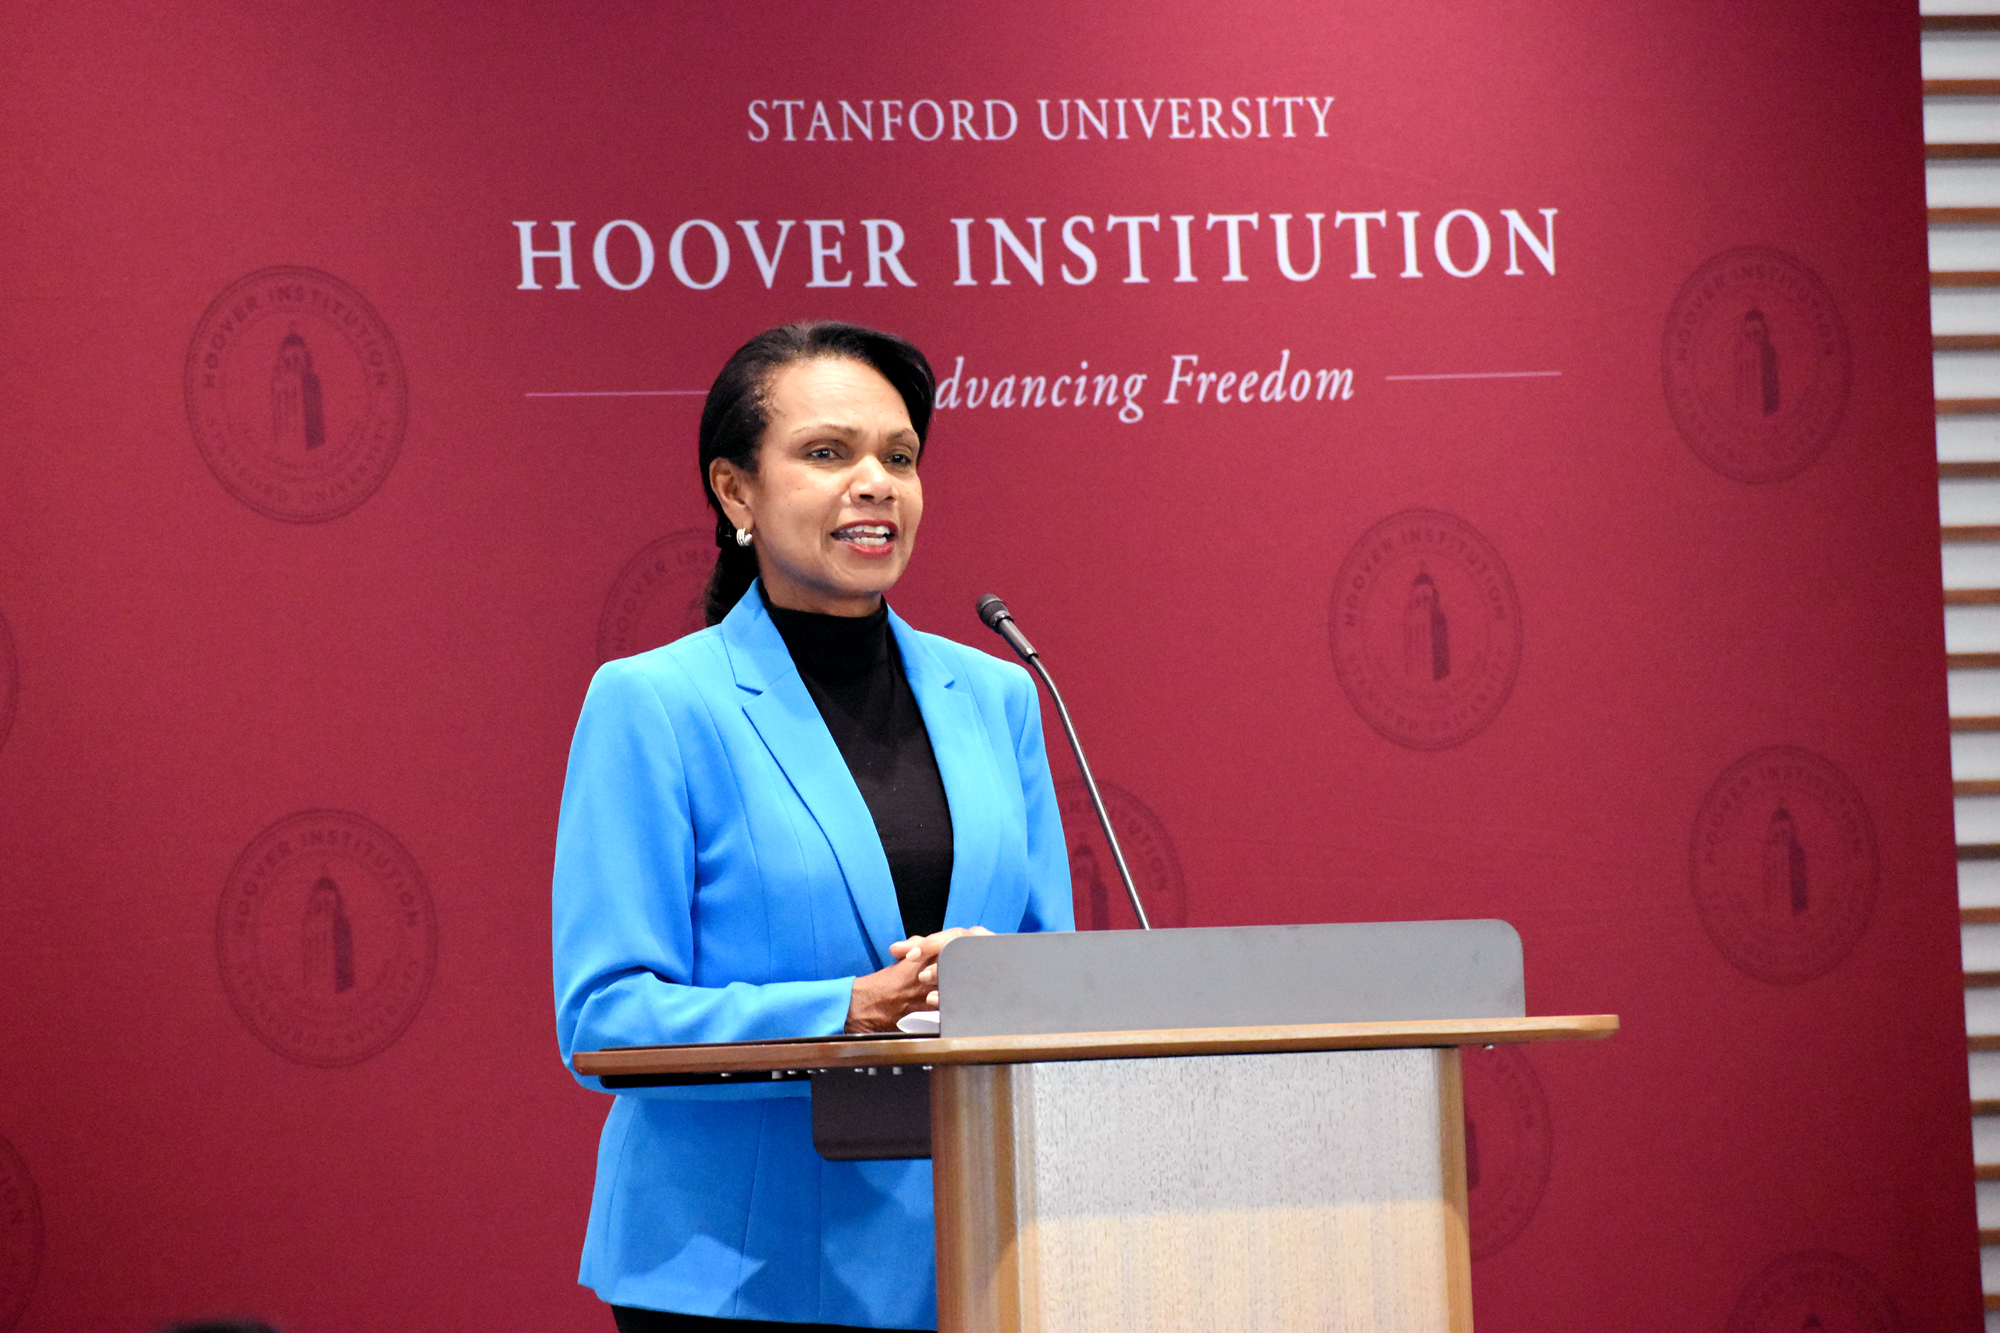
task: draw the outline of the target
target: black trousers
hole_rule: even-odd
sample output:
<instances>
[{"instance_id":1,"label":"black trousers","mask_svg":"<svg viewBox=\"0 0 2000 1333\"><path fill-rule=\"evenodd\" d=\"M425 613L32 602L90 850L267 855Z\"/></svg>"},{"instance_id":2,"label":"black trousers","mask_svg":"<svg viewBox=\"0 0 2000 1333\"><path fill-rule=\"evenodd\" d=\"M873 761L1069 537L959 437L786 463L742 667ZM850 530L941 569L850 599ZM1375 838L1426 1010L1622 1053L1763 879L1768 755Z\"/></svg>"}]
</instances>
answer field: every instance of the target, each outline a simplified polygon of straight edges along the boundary
<instances>
[{"instance_id":1,"label":"black trousers","mask_svg":"<svg viewBox=\"0 0 2000 1333\"><path fill-rule=\"evenodd\" d=\"M631 1307L612 1306L617 1333L850 1333L855 1326L705 1317Z\"/></svg>"}]
</instances>

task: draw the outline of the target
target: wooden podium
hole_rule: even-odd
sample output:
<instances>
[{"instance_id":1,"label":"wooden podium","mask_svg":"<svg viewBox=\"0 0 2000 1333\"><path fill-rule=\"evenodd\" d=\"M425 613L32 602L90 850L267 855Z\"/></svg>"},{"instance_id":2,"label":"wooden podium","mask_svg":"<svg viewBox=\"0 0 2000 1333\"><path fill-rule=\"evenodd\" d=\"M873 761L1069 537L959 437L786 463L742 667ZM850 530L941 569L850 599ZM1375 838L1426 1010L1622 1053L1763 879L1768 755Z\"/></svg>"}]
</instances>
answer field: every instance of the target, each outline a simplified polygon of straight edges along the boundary
<instances>
[{"instance_id":1,"label":"wooden podium","mask_svg":"<svg viewBox=\"0 0 2000 1333\"><path fill-rule=\"evenodd\" d=\"M1392 1330L1425 1333L1471 1329L1460 1046L1611 1036L1618 1019L1602 1016L1443 1019L928 1038L856 1038L609 1050L576 1056L576 1070L619 1085L809 1077L824 1083L887 1080L914 1090L929 1069L930 1150L934 1161L940 1333L1230 1333L1235 1330Z\"/></svg>"}]
</instances>

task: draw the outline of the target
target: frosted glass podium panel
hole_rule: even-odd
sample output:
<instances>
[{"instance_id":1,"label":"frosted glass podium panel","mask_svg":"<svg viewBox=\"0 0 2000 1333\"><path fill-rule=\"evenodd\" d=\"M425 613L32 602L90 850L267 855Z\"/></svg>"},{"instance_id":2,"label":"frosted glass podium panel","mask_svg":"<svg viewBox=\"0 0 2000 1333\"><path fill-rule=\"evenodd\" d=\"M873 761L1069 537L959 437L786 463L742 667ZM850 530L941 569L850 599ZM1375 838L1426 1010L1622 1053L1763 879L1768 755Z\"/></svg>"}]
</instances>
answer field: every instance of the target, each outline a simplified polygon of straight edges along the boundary
<instances>
[{"instance_id":1,"label":"frosted glass podium panel","mask_svg":"<svg viewBox=\"0 0 2000 1333\"><path fill-rule=\"evenodd\" d=\"M1456 1049L1388 1049L979 1066L940 1070L933 1091L942 1329L1120 1333L1124 1330L1468 1330L1471 1320L1459 1053Z\"/></svg>"}]
</instances>

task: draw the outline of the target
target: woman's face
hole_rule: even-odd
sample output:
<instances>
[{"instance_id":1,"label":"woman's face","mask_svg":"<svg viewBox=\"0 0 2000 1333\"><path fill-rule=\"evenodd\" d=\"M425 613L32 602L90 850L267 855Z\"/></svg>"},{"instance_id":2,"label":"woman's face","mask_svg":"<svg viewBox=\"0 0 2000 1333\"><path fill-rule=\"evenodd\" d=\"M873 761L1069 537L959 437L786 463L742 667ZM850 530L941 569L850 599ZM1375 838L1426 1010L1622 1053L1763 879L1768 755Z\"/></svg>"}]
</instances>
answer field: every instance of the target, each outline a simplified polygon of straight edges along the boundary
<instances>
[{"instance_id":1,"label":"woman's face","mask_svg":"<svg viewBox=\"0 0 2000 1333\"><path fill-rule=\"evenodd\" d=\"M773 376L767 395L767 426L759 448L757 473L749 474L720 458L710 465L710 480L732 524L752 532L765 588L773 604L791 609L852 616L869 615L908 565L922 511L922 492L916 466L920 445L901 397L885 378L863 362L842 358L820 358L787 365Z\"/></svg>"}]
</instances>

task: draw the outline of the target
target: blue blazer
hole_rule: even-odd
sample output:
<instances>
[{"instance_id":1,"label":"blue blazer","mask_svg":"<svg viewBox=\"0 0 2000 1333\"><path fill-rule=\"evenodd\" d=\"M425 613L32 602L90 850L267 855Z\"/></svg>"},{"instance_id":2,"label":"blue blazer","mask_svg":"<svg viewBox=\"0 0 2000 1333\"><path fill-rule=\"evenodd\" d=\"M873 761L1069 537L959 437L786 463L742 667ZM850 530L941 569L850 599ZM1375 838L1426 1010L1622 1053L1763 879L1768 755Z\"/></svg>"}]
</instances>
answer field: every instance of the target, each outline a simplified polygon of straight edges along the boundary
<instances>
[{"instance_id":1,"label":"blue blazer","mask_svg":"<svg viewBox=\"0 0 2000 1333\"><path fill-rule=\"evenodd\" d=\"M593 678L574 737L562 803L552 888L555 996L562 1057L611 1046L784 1038L842 1032L854 978L892 963L888 945L907 936L874 820L754 586L722 623L651 652L605 664ZM605 1123L579 1280L611 1303L705 1315L900 1328L936 1327L930 1162L827 1163L812 1150L807 1085L782 1083L621 1091ZM913 629L891 612L889 623L932 744L951 813L955 849L945 923L1004 932L1072 929L1070 874L1032 681L1022 667Z\"/></svg>"}]
</instances>

